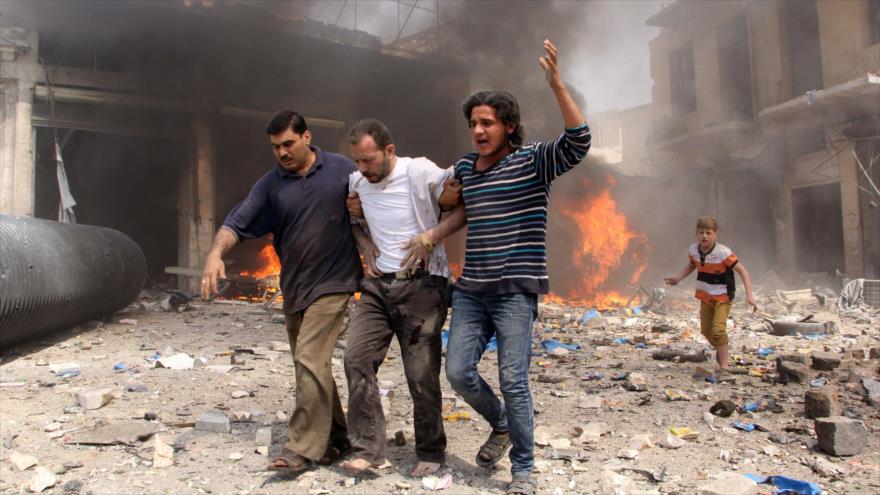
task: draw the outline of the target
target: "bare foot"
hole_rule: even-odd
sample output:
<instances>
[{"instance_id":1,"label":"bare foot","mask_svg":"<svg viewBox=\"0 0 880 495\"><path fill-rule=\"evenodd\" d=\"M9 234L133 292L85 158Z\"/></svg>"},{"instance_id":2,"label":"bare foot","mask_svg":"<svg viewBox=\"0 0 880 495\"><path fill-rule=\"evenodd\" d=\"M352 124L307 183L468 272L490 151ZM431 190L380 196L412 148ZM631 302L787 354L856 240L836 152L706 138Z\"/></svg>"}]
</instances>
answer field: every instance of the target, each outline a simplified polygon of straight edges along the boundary
<instances>
[{"instance_id":1,"label":"bare foot","mask_svg":"<svg viewBox=\"0 0 880 495\"><path fill-rule=\"evenodd\" d=\"M411 472L411 477L421 477L429 475L436 473L440 469L441 465L438 463L431 462L419 461L416 465Z\"/></svg>"},{"instance_id":2,"label":"bare foot","mask_svg":"<svg viewBox=\"0 0 880 495\"><path fill-rule=\"evenodd\" d=\"M353 473L360 473L374 466L374 464L364 459L352 459L341 462L339 466L344 470Z\"/></svg>"}]
</instances>

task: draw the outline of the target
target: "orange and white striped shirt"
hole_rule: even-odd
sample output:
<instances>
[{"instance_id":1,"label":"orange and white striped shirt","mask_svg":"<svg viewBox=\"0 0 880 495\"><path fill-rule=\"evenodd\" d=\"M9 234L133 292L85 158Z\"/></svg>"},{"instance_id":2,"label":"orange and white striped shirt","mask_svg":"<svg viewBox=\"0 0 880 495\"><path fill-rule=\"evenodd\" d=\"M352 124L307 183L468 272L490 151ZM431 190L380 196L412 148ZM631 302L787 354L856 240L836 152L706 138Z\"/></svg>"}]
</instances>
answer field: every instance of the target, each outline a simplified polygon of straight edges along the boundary
<instances>
[{"instance_id":1,"label":"orange and white striped shirt","mask_svg":"<svg viewBox=\"0 0 880 495\"><path fill-rule=\"evenodd\" d=\"M699 243L694 243L689 247L688 254L689 262L695 266L698 270L695 297L707 303L718 302L728 302L734 300L735 286L734 267L738 261L736 255L726 246L718 243L707 253L701 253L699 249Z\"/></svg>"}]
</instances>

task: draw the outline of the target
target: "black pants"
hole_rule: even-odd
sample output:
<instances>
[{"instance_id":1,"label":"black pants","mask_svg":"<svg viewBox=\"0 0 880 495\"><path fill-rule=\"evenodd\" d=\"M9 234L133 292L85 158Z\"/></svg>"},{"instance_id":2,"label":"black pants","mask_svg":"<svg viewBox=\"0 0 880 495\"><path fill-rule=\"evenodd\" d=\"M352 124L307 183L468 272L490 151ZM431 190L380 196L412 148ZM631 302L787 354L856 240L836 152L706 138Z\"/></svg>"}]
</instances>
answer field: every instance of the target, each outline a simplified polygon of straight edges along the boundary
<instances>
[{"instance_id":1,"label":"black pants","mask_svg":"<svg viewBox=\"0 0 880 495\"><path fill-rule=\"evenodd\" d=\"M347 344L344 360L349 389L348 430L353 449L353 457L379 464L385 460L386 426L378 387L377 372L386 355L392 339L395 335L400 345L404 370L412 400L417 458L422 461L443 463L445 456L446 441L442 418L442 401L439 377L441 366L441 330L447 314L446 294L448 282L445 278L425 275L410 280L364 279L361 286L361 297L354 309L349 326Z\"/></svg>"}]
</instances>

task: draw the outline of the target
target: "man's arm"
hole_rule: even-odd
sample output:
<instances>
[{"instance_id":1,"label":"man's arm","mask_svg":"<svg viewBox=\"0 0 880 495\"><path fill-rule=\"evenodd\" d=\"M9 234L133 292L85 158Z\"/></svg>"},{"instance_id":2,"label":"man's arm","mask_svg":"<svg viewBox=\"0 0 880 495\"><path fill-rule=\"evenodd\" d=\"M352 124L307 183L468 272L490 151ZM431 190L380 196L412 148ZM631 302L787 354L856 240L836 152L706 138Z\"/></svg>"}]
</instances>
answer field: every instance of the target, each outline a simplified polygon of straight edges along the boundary
<instances>
[{"instance_id":1,"label":"man's arm","mask_svg":"<svg viewBox=\"0 0 880 495\"><path fill-rule=\"evenodd\" d=\"M226 279L225 268L222 258L234 246L238 243L238 239L232 231L222 226L216 234L212 247L206 258L201 284L201 292L203 299L207 300L218 291L218 278Z\"/></svg>"},{"instance_id":2,"label":"man's arm","mask_svg":"<svg viewBox=\"0 0 880 495\"><path fill-rule=\"evenodd\" d=\"M696 268L692 263L688 263L676 276L670 277L666 277L664 280L666 284L673 286L677 285L680 281L689 275Z\"/></svg>"},{"instance_id":3,"label":"man's arm","mask_svg":"<svg viewBox=\"0 0 880 495\"><path fill-rule=\"evenodd\" d=\"M586 123L584 116L567 89L559 74L557 66L558 56L558 51L554 44L548 39L544 39L544 48L547 52L546 56L540 57L539 62L544 71L549 85L554 93L565 123L565 128L574 128L579 127Z\"/></svg>"},{"instance_id":4,"label":"man's arm","mask_svg":"<svg viewBox=\"0 0 880 495\"><path fill-rule=\"evenodd\" d=\"M357 248L363 259L365 265L364 274L367 278L377 278L382 275L381 271L377 268L376 260L380 254L378 249L367 234L363 230L360 225L352 224L352 233L357 244Z\"/></svg>"},{"instance_id":5,"label":"man's arm","mask_svg":"<svg viewBox=\"0 0 880 495\"><path fill-rule=\"evenodd\" d=\"M757 310L756 302L753 295L751 282L749 273L746 268L742 262L738 262L734 267L734 269L741 277L746 290L747 303L753 306Z\"/></svg>"}]
</instances>

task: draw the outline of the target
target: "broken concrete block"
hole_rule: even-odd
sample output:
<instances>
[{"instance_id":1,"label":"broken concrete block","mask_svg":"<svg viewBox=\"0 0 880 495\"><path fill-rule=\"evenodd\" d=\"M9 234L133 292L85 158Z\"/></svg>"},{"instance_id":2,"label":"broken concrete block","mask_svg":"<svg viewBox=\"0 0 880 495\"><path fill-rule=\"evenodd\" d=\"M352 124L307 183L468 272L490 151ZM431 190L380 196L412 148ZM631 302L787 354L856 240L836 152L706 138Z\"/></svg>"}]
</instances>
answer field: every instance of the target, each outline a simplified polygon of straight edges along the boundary
<instances>
[{"instance_id":1,"label":"broken concrete block","mask_svg":"<svg viewBox=\"0 0 880 495\"><path fill-rule=\"evenodd\" d=\"M869 350L869 358L872 359L880 359L880 347L871 347Z\"/></svg>"},{"instance_id":2,"label":"broken concrete block","mask_svg":"<svg viewBox=\"0 0 880 495\"><path fill-rule=\"evenodd\" d=\"M775 320L771 322L771 334L777 336L810 335L818 335L830 333L828 324L833 322L797 322L789 321Z\"/></svg>"},{"instance_id":3,"label":"broken concrete block","mask_svg":"<svg viewBox=\"0 0 880 495\"><path fill-rule=\"evenodd\" d=\"M685 445L686 441L670 433L667 433L664 439L660 441L660 446L667 449L677 449Z\"/></svg>"},{"instance_id":4,"label":"broken concrete block","mask_svg":"<svg viewBox=\"0 0 880 495\"><path fill-rule=\"evenodd\" d=\"M807 364L808 357L803 354L784 354L777 357L777 360L789 361L803 364Z\"/></svg>"},{"instance_id":5,"label":"broken concrete block","mask_svg":"<svg viewBox=\"0 0 880 495\"><path fill-rule=\"evenodd\" d=\"M866 378L862 380L862 392L868 403L875 407L880 407L880 381Z\"/></svg>"},{"instance_id":6,"label":"broken concrete block","mask_svg":"<svg viewBox=\"0 0 880 495\"><path fill-rule=\"evenodd\" d=\"M855 360L861 361L866 359L866 352L864 348L851 348L846 351L846 355Z\"/></svg>"},{"instance_id":7,"label":"broken concrete block","mask_svg":"<svg viewBox=\"0 0 880 495\"><path fill-rule=\"evenodd\" d=\"M838 396L836 389L832 387L824 387L818 390L810 390L805 393L804 402L805 414L807 418L814 419L818 418L842 415L842 408L839 403Z\"/></svg>"},{"instance_id":8,"label":"broken concrete block","mask_svg":"<svg viewBox=\"0 0 880 495\"><path fill-rule=\"evenodd\" d=\"M113 389L107 388L102 389L95 389L76 392L75 399L77 402L83 409L90 410L98 409L111 402L113 395Z\"/></svg>"},{"instance_id":9,"label":"broken concrete block","mask_svg":"<svg viewBox=\"0 0 880 495\"><path fill-rule=\"evenodd\" d=\"M841 358L838 354L829 352L814 352L811 357L812 361L811 369L825 371L831 371L838 367L841 363Z\"/></svg>"},{"instance_id":10,"label":"broken concrete block","mask_svg":"<svg viewBox=\"0 0 880 495\"><path fill-rule=\"evenodd\" d=\"M66 444L100 445L133 444L138 441L142 441L148 438L157 432L162 426L157 423L141 421L130 421L119 423L98 425L92 429L73 433L64 439Z\"/></svg>"},{"instance_id":11,"label":"broken concrete block","mask_svg":"<svg viewBox=\"0 0 880 495\"><path fill-rule=\"evenodd\" d=\"M9 461L15 466L17 470L22 471L26 470L38 464L38 459L32 456L25 454L21 454L15 451L13 451L10 455Z\"/></svg>"},{"instance_id":12,"label":"broken concrete block","mask_svg":"<svg viewBox=\"0 0 880 495\"><path fill-rule=\"evenodd\" d=\"M698 495L757 495L758 491L757 483L751 479L737 473L729 472L722 472L715 480L699 488Z\"/></svg>"},{"instance_id":13,"label":"broken concrete block","mask_svg":"<svg viewBox=\"0 0 880 495\"><path fill-rule=\"evenodd\" d=\"M815 419L815 429L819 448L827 453L836 456L849 456L858 454L867 446L868 432L863 423L843 416L831 416L833 417Z\"/></svg>"},{"instance_id":14,"label":"broken concrete block","mask_svg":"<svg viewBox=\"0 0 880 495\"><path fill-rule=\"evenodd\" d=\"M154 442L153 467L158 468L164 468L173 465L173 455L174 451L173 447L163 441L160 435L154 435Z\"/></svg>"},{"instance_id":15,"label":"broken concrete block","mask_svg":"<svg viewBox=\"0 0 880 495\"><path fill-rule=\"evenodd\" d=\"M655 360L663 360L681 362L704 362L708 360L708 356L703 349L696 350L667 348L654 351L651 356Z\"/></svg>"},{"instance_id":16,"label":"broken concrete block","mask_svg":"<svg viewBox=\"0 0 880 495\"><path fill-rule=\"evenodd\" d=\"M780 376L780 381L783 383L808 383L810 379L810 373L808 368L804 365L788 361L784 361L780 357L777 361L777 370Z\"/></svg>"},{"instance_id":17,"label":"broken concrete block","mask_svg":"<svg viewBox=\"0 0 880 495\"><path fill-rule=\"evenodd\" d=\"M272 431L271 427L266 427L257 429L255 436L255 444L259 446L270 446L272 443Z\"/></svg>"},{"instance_id":18,"label":"broken concrete block","mask_svg":"<svg viewBox=\"0 0 880 495\"><path fill-rule=\"evenodd\" d=\"M197 418L195 425L195 430L222 433L229 433L231 430L231 425L229 420L223 412L218 410L209 410Z\"/></svg>"},{"instance_id":19,"label":"broken concrete block","mask_svg":"<svg viewBox=\"0 0 880 495\"><path fill-rule=\"evenodd\" d=\"M181 353L170 356L161 358L155 362L155 367L176 370L192 369L194 365L194 359L190 356L184 353Z\"/></svg>"},{"instance_id":20,"label":"broken concrete block","mask_svg":"<svg viewBox=\"0 0 880 495\"><path fill-rule=\"evenodd\" d=\"M56 477L51 471L46 468L40 466L36 468L36 472L29 485L28 488L32 493L39 493L46 489L55 485L56 481Z\"/></svg>"}]
</instances>

